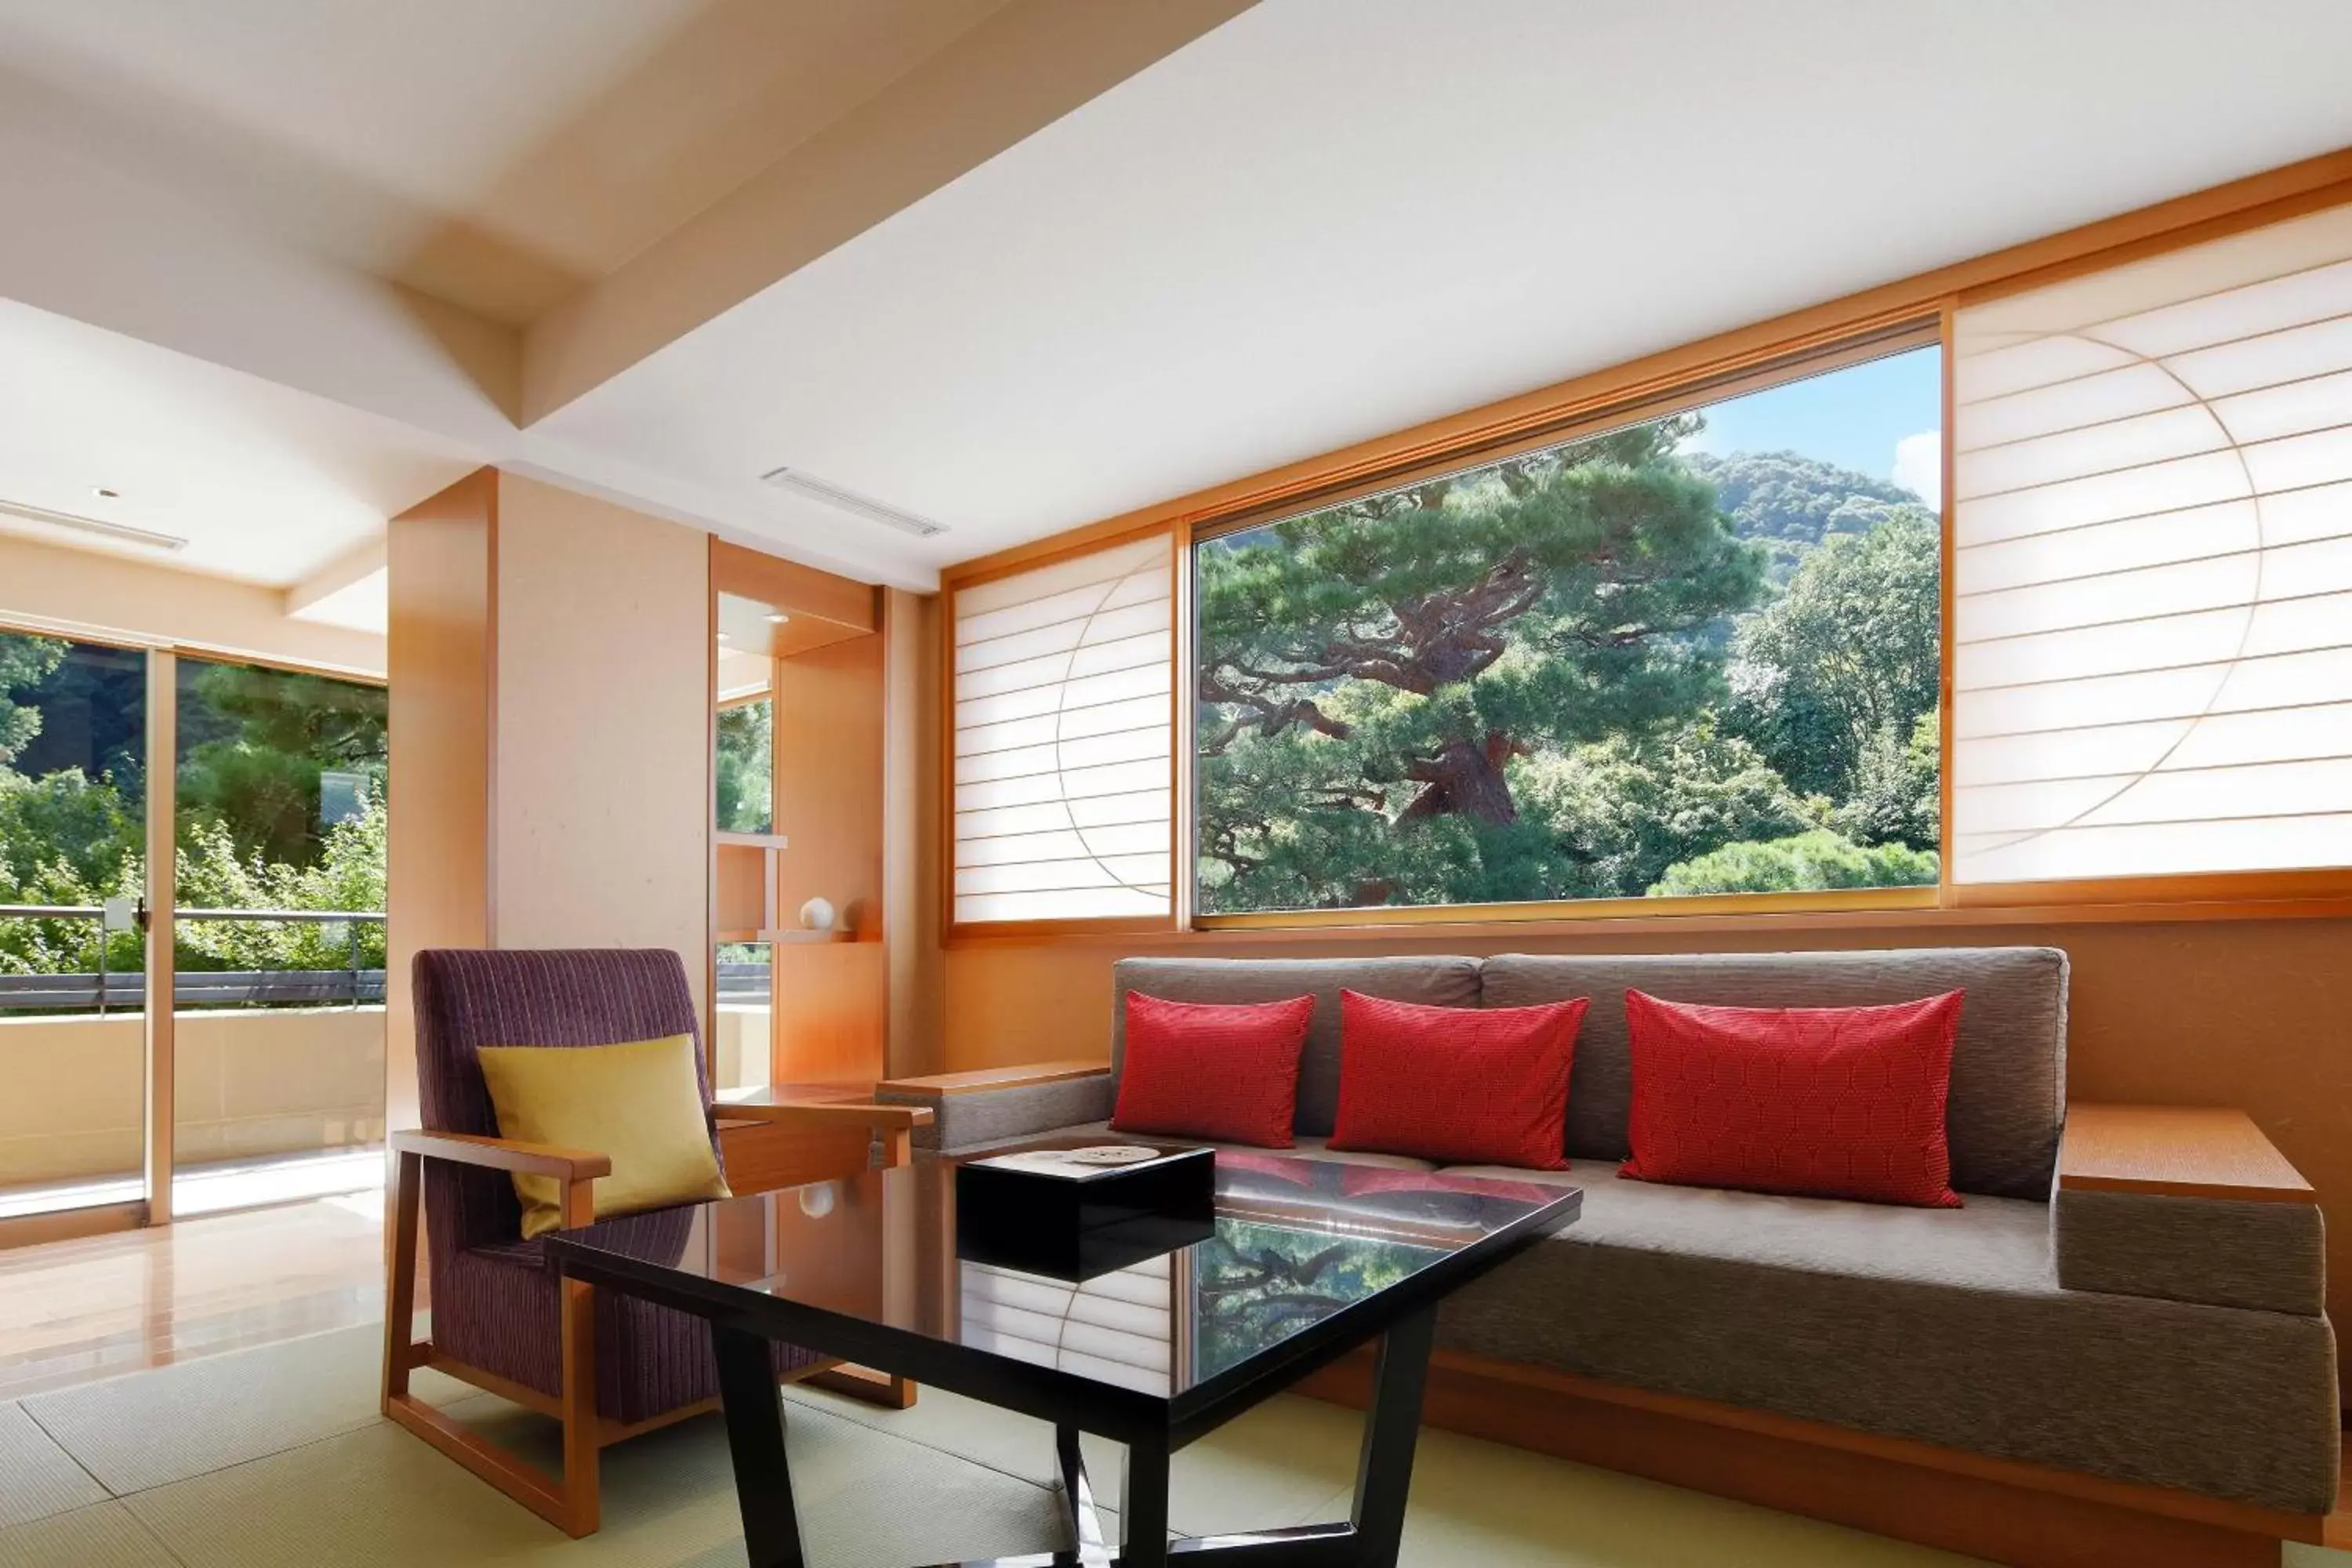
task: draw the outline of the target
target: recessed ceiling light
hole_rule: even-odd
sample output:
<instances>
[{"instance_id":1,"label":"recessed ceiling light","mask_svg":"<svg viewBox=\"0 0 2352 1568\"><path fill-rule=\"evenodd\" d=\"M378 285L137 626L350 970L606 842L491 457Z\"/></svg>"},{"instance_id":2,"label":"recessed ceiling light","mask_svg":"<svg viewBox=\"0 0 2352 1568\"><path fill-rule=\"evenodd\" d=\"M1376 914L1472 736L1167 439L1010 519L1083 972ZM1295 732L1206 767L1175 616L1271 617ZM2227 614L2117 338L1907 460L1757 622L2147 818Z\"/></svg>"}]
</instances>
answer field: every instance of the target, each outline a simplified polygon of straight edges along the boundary
<instances>
[{"instance_id":1,"label":"recessed ceiling light","mask_svg":"<svg viewBox=\"0 0 2352 1568\"><path fill-rule=\"evenodd\" d=\"M763 482L799 494L822 504L923 538L936 537L949 531L944 525L844 489L809 474L788 468L778 468L761 475Z\"/></svg>"},{"instance_id":2,"label":"recessed ceiling light","mask_svg":"<svg viewBox=\"0 0 2352 1568\"><path fill-rule=\"evenodd\" d=\"M768 614L765 618L770 624L780 625L788 624L790 619L789 615L780 612Z\"/></svg>"}]
</instances>

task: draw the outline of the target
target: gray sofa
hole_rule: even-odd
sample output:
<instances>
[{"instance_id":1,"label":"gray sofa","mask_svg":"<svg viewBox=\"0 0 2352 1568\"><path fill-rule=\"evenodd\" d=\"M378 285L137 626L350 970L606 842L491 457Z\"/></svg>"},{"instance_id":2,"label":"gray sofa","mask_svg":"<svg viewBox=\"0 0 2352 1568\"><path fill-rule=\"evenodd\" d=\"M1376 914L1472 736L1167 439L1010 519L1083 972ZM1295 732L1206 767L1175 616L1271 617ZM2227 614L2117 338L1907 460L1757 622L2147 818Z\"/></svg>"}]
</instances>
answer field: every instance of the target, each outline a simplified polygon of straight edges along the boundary
<instances>
[{"instance_id":1,"label":"gray sofa","mask_svg":"<svg viewBox=\"0 0 2352 1568\"><path fill-rule=\"evenodd\" d=\"M1302 1065L1296 1125L1302 1153L1421 1167L1417 1160L1323 1151L1337 1104L1340 989L1433 1005L1506 1006L1591 996L1571 1072L1565 1173L1475 1169L1523 1180L1571 1181L1586 1192L1580 1220L1449 1302L1440 1320L1441 1350L2303 1515L2326 1512L2336 1497L2338 1415L2333 1332L2323 1310L2320 1215L2316 1205L2055 1189L2065 1110L2066 957L2053 949L2014 948L1743 955L1269 960L1129 959L1117 965L1115 992L1220 1003L1318 996ZM1619 1179L1632 1082L1622 996L1629 986L1675 1000L1758 1005L1848 1005L1899 1001L1965 987L1947 1119L1958 1210L1927 1210L1664 1186ZM953 1153L1050 1131L1104 1128L1122 1058L1122 1006L1114 1003L1107 1072L972 1092L884 1091L934 1106L929 1146Z\"/></svg>"}]
</instances>

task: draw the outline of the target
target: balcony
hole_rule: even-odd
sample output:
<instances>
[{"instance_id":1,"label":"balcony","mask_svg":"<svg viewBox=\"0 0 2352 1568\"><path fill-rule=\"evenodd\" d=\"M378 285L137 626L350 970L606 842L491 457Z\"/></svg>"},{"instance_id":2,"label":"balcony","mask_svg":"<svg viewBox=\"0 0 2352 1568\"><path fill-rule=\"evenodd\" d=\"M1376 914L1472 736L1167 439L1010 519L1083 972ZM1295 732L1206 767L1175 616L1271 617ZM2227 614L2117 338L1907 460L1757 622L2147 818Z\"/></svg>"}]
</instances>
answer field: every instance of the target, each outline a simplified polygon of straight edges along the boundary
<instances>
[{"instance_id":1,"label":"balcony","mask_svg":"<svg viewBox=\"0 0 2352 1568\"><path fill-rule=\"evenodd\" d=\"M384 1121L384 971L361 967L360 929L384 918L369 911L180 910L180 921L294 921L343 928L352 965L336 970L175 972L175 1210L184 1213L284 1201L380 1186ZM0 1217L140 1198L144 1145L144 974L100 970L88 973L0 974ZM0 906L0 919L102 920L94 906Z\"/></svg>"}]
</instances>

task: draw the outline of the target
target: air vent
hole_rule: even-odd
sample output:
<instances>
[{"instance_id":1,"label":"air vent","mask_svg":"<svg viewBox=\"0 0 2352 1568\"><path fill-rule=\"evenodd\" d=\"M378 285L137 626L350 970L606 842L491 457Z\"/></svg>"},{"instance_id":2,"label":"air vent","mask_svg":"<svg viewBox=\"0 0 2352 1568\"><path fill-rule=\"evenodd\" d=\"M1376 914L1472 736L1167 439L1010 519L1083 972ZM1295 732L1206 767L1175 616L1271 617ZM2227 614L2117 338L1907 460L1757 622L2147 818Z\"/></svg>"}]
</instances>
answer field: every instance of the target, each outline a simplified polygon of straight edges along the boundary
<instances>
[{"instance_id":1,"label":"air vent","mask_svg":"<svg viewBox=\"0 0 2352 1568\"><path fill-rule=\"evenodd\" d=\"M48 527L159 550L179 551L189 543L187 539L80 515L62 512L28 504L0 500L0 516L40 526Z\"/></svg>"},{"instance_id":2,"label":"air vent","mask_svg":"<svg viewBox=\"0 0 2352 1568\"><path fill-rule=\"evenodd\" d=\"M944 525L842 489L803 472L780 467L761 476L764 482L862 518L922 538L935 537L949 531Z\"/></svg>"}]
</instances>

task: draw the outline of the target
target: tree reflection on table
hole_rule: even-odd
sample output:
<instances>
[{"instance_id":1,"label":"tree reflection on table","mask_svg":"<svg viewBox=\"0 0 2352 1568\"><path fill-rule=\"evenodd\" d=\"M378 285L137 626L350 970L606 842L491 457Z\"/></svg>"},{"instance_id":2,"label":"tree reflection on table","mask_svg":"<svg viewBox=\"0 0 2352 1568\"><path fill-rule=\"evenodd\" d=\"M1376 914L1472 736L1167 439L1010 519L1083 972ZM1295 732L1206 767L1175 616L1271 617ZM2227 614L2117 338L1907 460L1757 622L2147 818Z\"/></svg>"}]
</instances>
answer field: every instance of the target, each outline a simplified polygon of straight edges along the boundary
<instances>
[{"instance_id":1,"label":"tree reflection on table","mask_svg":"<svg viewBox=\"0 0 2352 1568\"><path fill-rule=\"evenodd\" d=\"M1194 1251L1195 1374L1205 1379L1419 1270L1439 1251L1403 1243L1220 1217L1214 1237Z\"/></svg>"}]
</instances>

